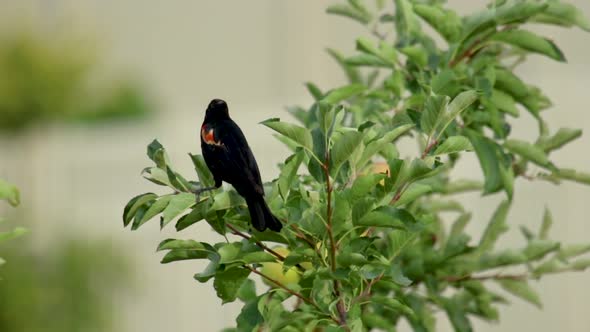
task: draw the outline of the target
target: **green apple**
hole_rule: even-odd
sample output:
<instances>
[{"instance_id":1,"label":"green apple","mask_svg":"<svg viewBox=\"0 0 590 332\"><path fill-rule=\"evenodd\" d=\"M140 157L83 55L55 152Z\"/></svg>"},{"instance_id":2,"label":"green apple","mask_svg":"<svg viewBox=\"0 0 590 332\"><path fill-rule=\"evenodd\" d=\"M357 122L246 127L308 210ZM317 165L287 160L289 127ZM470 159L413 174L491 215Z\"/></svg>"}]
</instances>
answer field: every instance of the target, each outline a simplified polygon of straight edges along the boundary
<instances>
[{"instance_id":1,"label":"green apple","mask_svg":"<svg viewBox=\"0 0 590 332\"><path fill-rule=\"evenodd\" d=\"M277 281L286 286L293 285L298 283L301 277L296 267L292 267L283 272L283 263L271 262L262 263L261 273L267 276L272 279ZM274 251L285 257L289 254L289 249L282 247L273 248ZM263 277L263 282L272 287L277 287L277 285Z\"/></svg>"}]
</instances>

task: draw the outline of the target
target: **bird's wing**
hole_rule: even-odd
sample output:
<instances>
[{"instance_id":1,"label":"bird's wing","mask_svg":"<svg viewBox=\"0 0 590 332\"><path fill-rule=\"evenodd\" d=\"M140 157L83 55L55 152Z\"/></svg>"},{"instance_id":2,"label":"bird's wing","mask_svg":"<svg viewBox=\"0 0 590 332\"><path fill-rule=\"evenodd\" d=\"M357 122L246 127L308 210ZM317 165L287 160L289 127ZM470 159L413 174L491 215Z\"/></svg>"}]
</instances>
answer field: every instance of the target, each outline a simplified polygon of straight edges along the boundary
<instances>
[{"instance_id":1,"label":"bird's wing","mask_svg":"<svg viewBox=\"0 0 590 332\"><path fill-rule=\"evenodd\" d=\"M264 193L260 173L254 156L241 129L231 120L223 122L223 125L215 127L215 133L218 138L218 142L222 145L215 147L219 154L225 180L233 185L239 193L245 194L253 191L264 196Z\"/></svg>"}]
</instances>

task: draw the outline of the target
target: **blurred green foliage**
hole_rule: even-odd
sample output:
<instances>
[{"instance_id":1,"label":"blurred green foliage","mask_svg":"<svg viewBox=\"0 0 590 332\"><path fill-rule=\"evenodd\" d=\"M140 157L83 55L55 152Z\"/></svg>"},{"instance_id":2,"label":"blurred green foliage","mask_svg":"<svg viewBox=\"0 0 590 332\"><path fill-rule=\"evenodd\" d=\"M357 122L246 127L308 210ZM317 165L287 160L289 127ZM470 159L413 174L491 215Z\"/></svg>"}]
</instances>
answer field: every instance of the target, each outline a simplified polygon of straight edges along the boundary
<instances>
[{"instance_id":1,"label":"blurred green foliage","mask_svg":"<svg viewBox=\"0 0 590 332\"><path fill-rule=\"evenodd\" d=\"M113 309L113 304L124 299L125 292L131 285L131 274L128 261L110 241L99 242L76 240L65 238L58 241L56 246L47 251L33 252L28 249L29 245L20 241L14 242L3 254L10 257L11 264L7 264L2 270L3 279L0 283L0 332L93 332L114 331L113 319L116 313Z\"/></svg>"},{"instance_id":2,"label":"blurred green foliage","mask_svg":"<svg viewBox=\"0 0 590 332\"><path fill-rule=\"evenodd\" d=\"M17 206L20 202L20 194L18 189L12 184L0 179L0 200L4 200L8 202L13 207ZM27 231L21 227L16 228L8 231L4 231L0 230L0 243L19 236L25 233ZM2 265L6 262L4 260L0 255L0 265ZM2 216L0 216L0 222L1 224L4 220Z\"/></svg>"},{"instance_id":3,"label":"blurred green foliage","mask_svg":"<svg viewBox=\"0 0 590 332\"><path fill-rule=\"evenodd\" d=\"M2 254L10 263L2 267L0 287L0 332L52 332L115 331L113 303L126 294L119 291L131 286L132 275L129 262L112 241L99 242L76 240L55 231L55 245L49 249L33 250L31 243L23 240L2 244ZM154 111L153 102L140 82L135 79L104 77L97 52L86 44L71 39L64 41L39 37L28 32L0 37L0 131L11 133L24 131L33 124L44 125L50 122L58 122L99 124L143 117ZM5 199L12 205L17 205L20 199L16 187L0 180L0 199ZM0 232L0 242L24 233L24 228L17 228L6 232ZM29 220L19 219L19 223L26 224ZM26 226L36 233L34 226Z\"/></svg>"},{"instance_id":4,"label":"blurred green foliage","mask_svg":"<svg viewBox=\"0 0 590 332\"><path fill-rule=\"evenodd\" d=\"M71 40L64 41L43 39L30 33L21 33L0 39L0 130L19 130L33 123L43 121L72 121L95 122L141 117L153 111L153 104L142 85L137 80L126 78L107 78L97 83L96 75L101 68L97 60L98 55L89 45Z\"/></svg>"}]
</instances>

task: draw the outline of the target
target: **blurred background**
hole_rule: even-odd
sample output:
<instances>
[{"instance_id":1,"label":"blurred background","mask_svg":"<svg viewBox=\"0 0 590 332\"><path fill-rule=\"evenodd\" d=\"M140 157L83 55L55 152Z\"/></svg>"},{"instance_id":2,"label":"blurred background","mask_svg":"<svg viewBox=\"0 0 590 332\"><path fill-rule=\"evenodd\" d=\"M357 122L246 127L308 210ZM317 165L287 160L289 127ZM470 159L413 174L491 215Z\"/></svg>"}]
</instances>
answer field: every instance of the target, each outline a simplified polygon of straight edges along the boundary
<instances>
[{"instance_id":1,"label":"blurred background","mask_svg":"<svg viewBox=\"0 0 590 332\"><path fill-rule=\"evenodd\" d=\"M198 284L191 276L205 267L198 261L161 265L154 248L167 237L220 241L202 222L178 234L153 223L134 233L122 228L121 214L124 204L135 194L154 190L154 186L140 177L140 171L149 164L144 152L147 144L156 137L167 149L171 159L182 174L194 174L187 152L200 153L198 131L207 104L212 97L228 100L232 116L242 127L258 160L264 181L277 176L276 164L283 161L288 151L257 123L270 117L288 118L285 106L312 103L302 83L312 81L325 90L343 84L344 76L324 51L326 46L352 53L355 38L366 33L357 23L323 13L327 5L335 1L232 1L226 0L159 2L100 0L0 0L0 176L21 188L22 205L9 211L0 207L10 226L23 225L32 232L0 248L3 257L9 262L0 269L0 332L52 331L216 331L231 325L240 308L237 304L222 305L210 284ZM558 42L568 59L568 65L533 56L519 70L526 80L540 86L557 105L544 115L553 129L564 126L581 128L590 134L590 115L587 104L590 68L590 34L583 31L533 27ZM502 308L500 325L476 321L476 330L590 331L590 289L588 272L550 277L532 285L540 292L545 308L541 311L519 300ZM555 239L576 243L589 240L590 189L568 181L558 187L545 183L519 180L509 221L515 226L500 245L516 247L523 243L516 225L539 225L545 204L552 210L557 225L552 232ZM590 136L586 135L553 156L558 165L590 171ZM464 196L475 217L470 229L477 238L500 197ZM522 139L533 139L538 131L534 122L524 116L513 129ZM466 14L488 3L482 0L449 0L450 5ZM479 178L482 172L474 159L460 165L461 178ZM571 0L590 16L589 0ZM441 332L452 330L445 319L440 319Z\"/></svg>"}]
</instances>

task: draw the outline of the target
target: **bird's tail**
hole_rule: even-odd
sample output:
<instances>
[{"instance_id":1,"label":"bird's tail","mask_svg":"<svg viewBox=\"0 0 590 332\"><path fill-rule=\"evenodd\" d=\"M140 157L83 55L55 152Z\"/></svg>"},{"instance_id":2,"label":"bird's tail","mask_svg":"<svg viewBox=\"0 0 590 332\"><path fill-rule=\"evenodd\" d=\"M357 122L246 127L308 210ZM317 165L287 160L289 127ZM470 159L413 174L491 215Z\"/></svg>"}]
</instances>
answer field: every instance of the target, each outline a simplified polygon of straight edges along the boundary
<instances>
[{"instance_id":1,"label":"bird's tail","mask_svg":"<svg viewBox=\"0 0 590 332\"><path fill-rule=\"evenodd\" d=\"M263 196L257 196L259 197L250 198L246 199L246 200L251 218L252 225L259 231L263 231L268 228L274 231L278 232L282 229L282 224L278 218L273 215L265 201Z\"/></svg>"}]
</instances>

